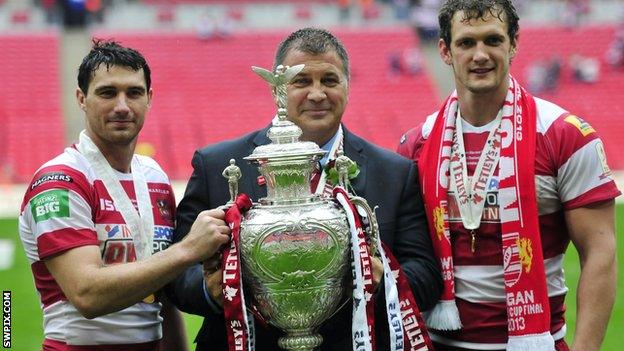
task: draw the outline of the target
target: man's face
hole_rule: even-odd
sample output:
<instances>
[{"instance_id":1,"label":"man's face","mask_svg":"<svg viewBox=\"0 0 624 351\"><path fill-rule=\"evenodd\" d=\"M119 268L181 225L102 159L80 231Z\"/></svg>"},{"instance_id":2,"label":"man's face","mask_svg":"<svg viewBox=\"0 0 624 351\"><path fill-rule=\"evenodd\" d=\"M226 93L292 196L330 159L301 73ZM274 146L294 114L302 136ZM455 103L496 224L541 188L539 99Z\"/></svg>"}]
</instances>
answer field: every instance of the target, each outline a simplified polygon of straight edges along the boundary
<instances>
[{"instance_id":1,"label":"man's face","mask_svg":"<svg viewBox=\"0 0 624 351\"><path fill-rule=\"evenodd\" d=\"M129 145L136 141L139 132L143 126L145 115L150 106L152 91L147 91L143 70L135 71L127 67L111 66L107 69L106 65L102 64L95 72L89 86L87 94L78 89L76 93L80 107L86 114L86 129L88 134L98 146L111 145L123 146Z\"/></svg>"},{"instance_id":2,"label":"man's face","mask_svg":"<svg viewBox=\"0 0 624 351\"><path fill-rule=\"evenodd\" d=\"M282 64L290 67L300 64L305 64L305 68L292 80L287 89L288 97L288 118L302 129L303 133L302 140L313 141L322 146L335 134L339 127L342 116L347 103L348 87L347 77L344 75L342 62L336 52L332 50L322 54L315 55L292 49L287 54Z\"/></svg>"},{"instance_id":3,"label":"man's face","mask_svg":"<svg viewBox=\"0 0 624 351\"><path fill-rule=\"evenodd\" d=\"M516 52L516 45L512 44L507 32L507 26L505 13L500 16L505 22L489 14L483 19L473 19L467 22L461 21L464 17L463 10L454 14L451 24L451 42L449 47L441 38L439 42L439 51L444 62L452 66L454 74L456 87L460 95L465 92L476 94L500 93L508 88L508 79L509 65Z\"/></svg>"}]
</instances>

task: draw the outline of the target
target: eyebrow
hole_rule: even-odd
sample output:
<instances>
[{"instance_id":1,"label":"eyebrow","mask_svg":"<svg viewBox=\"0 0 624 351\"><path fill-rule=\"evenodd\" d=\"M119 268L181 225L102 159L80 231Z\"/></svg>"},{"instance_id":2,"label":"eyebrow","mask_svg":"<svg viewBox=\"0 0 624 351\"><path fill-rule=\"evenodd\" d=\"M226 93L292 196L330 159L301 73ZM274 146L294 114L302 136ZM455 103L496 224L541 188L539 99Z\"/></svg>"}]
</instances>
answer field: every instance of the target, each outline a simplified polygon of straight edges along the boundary
<instances>
[{"instance_id":1,"label":"eyebrow","mask_svg":"<svg viewBox=\"0 0 624 351\"><path fill-rule=\"evenodd\" d=\"M493 38L504 39L507 37L503 34L497 33L489 33L482 36L484 40ZM459 42L465 40L476 40L474 35L464 35L458 37L453 40L455 42Z\"/></svg>"},{"instance_id":2,"label":"eyebrow","mask_svg":"<svg viewBox=\"0 0 624 351\"><path fill-rule=\"evenodd\" d=\"M100 92L106 90L118 90L118 88L116 86L112 85L103 85L105 86L96 87L98 88L94 89L94 92ZM131 86L126 89L128 90L140 90L141 92L145 92L146 90L146 88L142 86Z\"/></svg>"}]
</instances>

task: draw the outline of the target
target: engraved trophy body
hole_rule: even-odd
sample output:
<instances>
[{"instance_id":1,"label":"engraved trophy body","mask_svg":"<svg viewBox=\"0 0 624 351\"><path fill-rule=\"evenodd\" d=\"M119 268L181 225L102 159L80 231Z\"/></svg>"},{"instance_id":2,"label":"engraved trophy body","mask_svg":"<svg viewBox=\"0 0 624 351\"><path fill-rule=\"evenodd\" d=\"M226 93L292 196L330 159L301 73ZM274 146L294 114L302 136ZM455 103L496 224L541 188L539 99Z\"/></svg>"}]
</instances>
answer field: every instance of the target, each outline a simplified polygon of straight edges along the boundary
<instances>
[{"instance_id":1,"label":"engraved trophy body","mask_svg":"<svg viewBox=\"0 0 624 351\"><path fill-rule=\"evenodd\" d=\"M278 67L275 73L254 67L255 71L271 84L278 108L278 112L267 135L273 142L258 147L245 159L258 165L260 172L266 181L267 197L261 199L245 215L241 223L240 240L241 244L242 277L253 296L252 301L264 318L271 324L285 331L287 335L279 339L279 347L289 350L313 350L321 345L322 338L315 330L338 309L350 274L349 225L344 211L334 202L313 194L310 188L310 179L319 159L326 153L314 143L298 141L302 131L298 126L286 119L286 85L304 66L300 65L289 68Z\"/></svg>"}]
</instances>

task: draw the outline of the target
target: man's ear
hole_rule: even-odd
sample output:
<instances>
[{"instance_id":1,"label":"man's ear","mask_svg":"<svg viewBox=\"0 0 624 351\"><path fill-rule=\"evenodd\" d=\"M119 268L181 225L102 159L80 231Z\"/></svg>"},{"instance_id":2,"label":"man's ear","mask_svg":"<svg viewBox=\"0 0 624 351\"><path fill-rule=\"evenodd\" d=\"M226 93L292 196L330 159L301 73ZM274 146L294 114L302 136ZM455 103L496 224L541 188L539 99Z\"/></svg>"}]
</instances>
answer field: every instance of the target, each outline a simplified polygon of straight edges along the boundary
<instances>
[{"instance_id":1,"label":"man's ear","mask_svg":"<svg viewBox=\"0 0 624 351\"><path fill-rule=\"evenodd\" d=\"M76 90L76 95L77 101L81 110L86 111L86 96L79 87Z\"/></svg>"},{"instance_id":2,"label":"man's ear","mask_svg":"<svg viewBox=\"0 0 624 351\"><path fill-rule=\"evenodd\" d=\"M148 103L147 106L150 107L151 107L151 105L153 94L153 90L154 89L150 88L147 94L148 99Z\"/></svg>"},{"instance_id":3,"label":"man's ear","mask_svg":"<svg viewBox=\"0 0 624 351\"><path fill-rule=\"evenodd\" d=\"M445 41L441 38L440 38L438 43L439 53L439 54L441 58L447 65L451 66L452 64L452 54L451 56L450 48L447 46Z\"/></svg>"},{"instance_id":4,"label":"man's ear","mask_svg":"<svg viewBox=\"0 0 624 351\"><path fill-rule=\"evenodd\" d=\"M511 44L510 54L510 58L513 59L515 56L517 52L518 46L518 42L519 36L520 35L516 34Z\"/></svg>"}]
</instances>

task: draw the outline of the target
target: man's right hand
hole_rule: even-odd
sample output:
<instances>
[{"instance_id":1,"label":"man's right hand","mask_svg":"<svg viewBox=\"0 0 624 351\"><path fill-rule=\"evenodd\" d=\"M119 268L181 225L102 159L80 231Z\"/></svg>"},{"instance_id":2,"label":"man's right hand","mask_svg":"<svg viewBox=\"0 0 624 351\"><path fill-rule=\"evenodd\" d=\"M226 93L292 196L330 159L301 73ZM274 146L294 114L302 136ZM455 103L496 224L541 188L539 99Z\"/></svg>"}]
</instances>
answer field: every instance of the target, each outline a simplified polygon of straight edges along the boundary
<instances>
[{"instance_id":1,"label":"man's right hand","mask_svg":"<svg viewBox=\"0 0 624 351\"><path fill-rule=\"evenodd\" d=\"M231 230L224 220L225 216L225 211L217 209L203 211L198 215L189 232L180 243L184 245L190 254L191 260L195 262L203 261L211 257L225 244L229 242Z\"/></svg>"}]
</instances>

